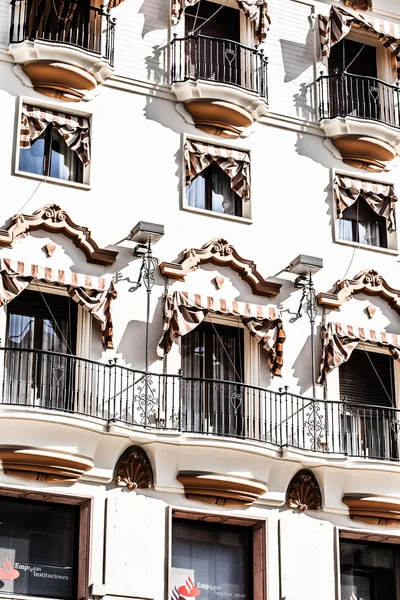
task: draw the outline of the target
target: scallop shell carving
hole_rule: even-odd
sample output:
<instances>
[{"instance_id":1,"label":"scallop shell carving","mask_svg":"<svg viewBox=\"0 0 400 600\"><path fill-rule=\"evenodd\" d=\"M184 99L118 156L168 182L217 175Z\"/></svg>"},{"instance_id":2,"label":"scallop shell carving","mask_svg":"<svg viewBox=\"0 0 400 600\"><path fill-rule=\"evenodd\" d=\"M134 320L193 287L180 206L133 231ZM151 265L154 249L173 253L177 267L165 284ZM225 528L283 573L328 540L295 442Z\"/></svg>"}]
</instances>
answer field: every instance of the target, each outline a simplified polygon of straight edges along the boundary
<instances>
[{"instance_id":1,"label":"scallop shell carving","mask_svg":"<svg viewBox=\"0 0 400 600\"><path fill-rule=\"evenodd\" d=\"M350 8L357 10L368 10L372 8L372 0L344 0L344 5Z\"/></svg>"},{"instance_id":2,"label":"scallop shell carving","mask_svg":"<svg viewBox=\"0 0 400 600\"><path fill-rule=\"evenodd\" d=\"M144 450L137 446L131 446L121 456L117 464L115 482L117 486L126 487L130 490L151 488L154 484L153 475L151 464Z\"/></svg>"},{"instance_id":3,"label":"scallop shell carving","mask_svg":"<svg viewBox=\"0 0 400 600\"><path fill-rule=\"evenodd\" d=\"M308 510L317 510L321 508L322 504L322 497L318 483L313 473L310 470L304 469L298 472L292 479L288 487L286 497L286 502L289 508L297 509L301 512L304 512Z\"/></svg>"}]
</instances>

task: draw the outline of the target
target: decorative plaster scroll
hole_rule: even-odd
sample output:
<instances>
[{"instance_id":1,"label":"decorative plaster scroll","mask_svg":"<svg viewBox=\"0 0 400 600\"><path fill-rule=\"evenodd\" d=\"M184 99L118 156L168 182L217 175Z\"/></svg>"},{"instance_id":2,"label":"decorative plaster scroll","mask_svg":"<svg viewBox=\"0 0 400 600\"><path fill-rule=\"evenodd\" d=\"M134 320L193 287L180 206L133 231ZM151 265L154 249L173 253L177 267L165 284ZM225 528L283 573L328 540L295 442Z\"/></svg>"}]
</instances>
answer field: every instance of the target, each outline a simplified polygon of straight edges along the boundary
<instances>
[{"instance_id":1,"label":"decorative plaster scroll","mask_svg":"<svg viewBox=\"0 0 400 600\"><path fill-rule=\"evenodd\" d=\"M353 294L361 293L378 296L385 300L394 310L400 314L400 291L390 287L383 277L376 270L363 270L352 280L343 280L336 282L335 292L321 293L317 294L317 300L318 304L327 308L335 310L339 310L345 301L349 300Z\"/></svg>"},{"instance_id":2,"label":"decorative plaster scroll","mask_svg":"<svg viewBox=\"0 0 400 600\"><path fill-rule=\"evenodd\" d=\"M178 481L184 486L185 496L189 499L220 506L250 506L262 495L268 491L267 485L261 481L229 474L195 471L180 471L177 476Z\"/></svg>"},{"instance_id":3,"label":"decorative plaster scroll","mask_svg":"<svg viewBox=\"0 0 400 600\"><path fill-rule=\"evenodd\" d=\"M387 496L381 496L365 494L347 494L341 499L349 508L350 518L354 520L361 521L369 524L389 526L400 526L400 498L395 498Z\"/></svg>"},{"instance_id":4,"label":"decorative plaster scroll","mask_svg":"<svg viewBox=\"0 0 400 600\"><path fill-rule=\"evenodd\" d=\"M344 5L351 8L355 10L368 10L372 8L372 0L344 0Z\"/></svg>"},{"instance_id":5,"label":"decorative plaster scroll","mask_svg":"<svg viewBox=\"0 0 400 600\"><path fill-rule=\"evenodd\" d=\"M73 242L85 255L88 262L106 265L112 264L115 262L118 252L100 248L92 238L90 230L86 227L80 226L74 223L66 212L61 209L61 207L55 204L48 204L39 209L31 215L16 214L11 218L10 223L6 228L0 230L0 247L13 247L15 241L20 238L25 237L32 231L42 229L49 232L57 233L61 233L73 241Z\"/></svg>"},{"instance_id":6,"label":"decorative plaster scroll","mask_svg":"<svg viewBox=\"0 0 400 600\"><path fill-rule=\"evenodd\" d=\"M78 455L72 455L64 452L32 447L8 446L0 446L0 457L5 474L35 481L58 483L74 483L86 472L93 468L94 464L89 458Z\"/></svg>"},{"instance_id":7,"label":"decorative plaster scroll","mask_svg":"<svg viewBox=\"0 0 400 600\"><path fill-rule=\"evenodd\" d=\"M212 263L221 266L226 266L237 272L241 277L245 281L249 284L254 293L263 296L275 296L279 294L282 285L265 279L264 279L258 271L254 262L250 260L242 258L233 247L225 240L221 238L214 238L199 249L191 248L183 251L181 260L175 263L168 263L164 262L160 264L160 271L162 275L180 281L184 281L188 273L199 268L201 264Z\"/></svg>"},{"instance_id":8,"label":"decorative plaster scroll","mask_svg":"<svg viewBox=\"0 0 400 600\"><path fill-rule=\"evenodd\" d=\"M121 456L117 464L115 482L117 486L126 487L130 490L151 488L154 484L153 473L150 461L145 451L138 446L131 446Z\"/></svg>"},{"instance_id":9,"label":"decorative plaster scroll","mask_svg":"<svg viewBox=\"0 0 400 600\"><path fill-rule=\"evenodd\" d=\"M302 512L309 510L319 510L322 505L322 498L320 489L317 481L314 475L310 470L302 469L296 473L290 482L287 490L286 501L289 508L296 509Z\"/></svg>"}]
</instances>

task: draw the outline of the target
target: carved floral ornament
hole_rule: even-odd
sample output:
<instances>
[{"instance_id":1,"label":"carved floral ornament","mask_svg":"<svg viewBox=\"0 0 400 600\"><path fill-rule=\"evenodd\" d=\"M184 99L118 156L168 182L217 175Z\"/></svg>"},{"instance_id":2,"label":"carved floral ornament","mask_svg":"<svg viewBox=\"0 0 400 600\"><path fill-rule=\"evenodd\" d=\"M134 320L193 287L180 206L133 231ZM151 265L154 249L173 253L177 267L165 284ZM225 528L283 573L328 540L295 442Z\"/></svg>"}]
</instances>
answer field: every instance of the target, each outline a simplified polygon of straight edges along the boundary
<instances>
[{"instance_id":1,"label":"carved floral ornament","mask_svg":"<svg viewBox=\"0 0 400 600\"><path fill-rule=\"evenodd\" d=\"M104 265L112 264L115 262L118 252L106 249L100 248L92 238L90 230L86 227L78 225L72 221L68 214L58 204L48 204L37 210L32 215L16 214L10 219L9 223L4 229L0 229L0 247L8 247L12 248L14 244L18 239L26 237L32 231L40 230L41 229L53 233L60 233L72 240L75 245L84 253L88 262Z\"/></svg>"},{"instance_id":2,"label":"carved floral ornament","mask_svg":"<svg viewBox=\"0 0 400 600\"><path fill-rule=\"evenodd\" d=\"M344 0L344 5L355 10L370 10L372 7L372 0Z\"/></svg>"},{"instance_id":3,"label":"carved floral ornament","mask_svg":"<svg viewBox=\"0 0 400 600\"><path fill-rule=\"evenodd\" d=\"M152 487L154 483L153 473L150 461L145 451L138 446L130 446L121 456L116 467L115 485L122 487L126 487L130 490L145 489Z\"/></svg>"},{"instance_id":4,"label":"carved floral ornament","mask_svg":"<svg viewBox=\"0 0 400 600\"><path fill-rule=\"evenodd\" d=\"M371 295L378 296L387 302L390 307L400 314L400 290L391 288L384 278L376 270L363 270L352 280L342 280L337 282L333 292L321 293L317 294L317 300L318 304L328 309L339 310L344 303L351 299L352 295L360 293Z\"/></svg>"},{"instance_id":5,"label":"carved floral ornament","mask_svg":"<svg viewBox=\"0 0 400 600\"><path fill-rule=\"evenodd\" d=\"M286 497L286 502L289 508L297 509L301 512L304 512L308 510L319 510L322 505L322 498L320 489L317 481L314 475L310 470L302 469L293 477L288 486Z\"/></svg>"},{"instance_id":6,"label":"carved floral ornament","mask_svg":"<svg viewBox=\"0 0 400 600\"><path fill-rule=\"evenodd\" d=\"M226 266L237 272L244 281L249 284L254 293L263 296L275 296L279 294L282 285L265 279L257 270L256 264L252 261L241 257L232 245L222 238L214 238L202 246L200 249L192 248L184 250L179 261L170 263L164 262L160 264L160 271L162 276L179 281L185 281L187 274L191 271L198 269L202 264L211 263L220 266Z\"/></svg>"}]
</instances>

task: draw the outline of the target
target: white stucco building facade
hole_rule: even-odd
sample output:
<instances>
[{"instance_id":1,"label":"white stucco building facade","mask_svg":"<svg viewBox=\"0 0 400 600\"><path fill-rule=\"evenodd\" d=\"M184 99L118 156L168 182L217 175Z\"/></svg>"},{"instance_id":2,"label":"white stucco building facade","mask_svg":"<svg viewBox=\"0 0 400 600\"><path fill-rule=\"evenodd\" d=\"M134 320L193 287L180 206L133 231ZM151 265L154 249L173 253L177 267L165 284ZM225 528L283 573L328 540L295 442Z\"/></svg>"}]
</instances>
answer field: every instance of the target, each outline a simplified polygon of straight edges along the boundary
<instances>
[{"instance_id":1,"label":"white stucco building facade","mask_svg":"<svg viewBox=\"0 0 400 600\"><path fill-rule=\"evenodd\" d=\"M400 188L400 104L399 100L400 8L395 0L230 0L120 0L103 7L95 0L0 0L0 341L0 598L102 599L299 600L400 600L400 477L400 285L397 199Z\"/></svg>"}]
</instances>

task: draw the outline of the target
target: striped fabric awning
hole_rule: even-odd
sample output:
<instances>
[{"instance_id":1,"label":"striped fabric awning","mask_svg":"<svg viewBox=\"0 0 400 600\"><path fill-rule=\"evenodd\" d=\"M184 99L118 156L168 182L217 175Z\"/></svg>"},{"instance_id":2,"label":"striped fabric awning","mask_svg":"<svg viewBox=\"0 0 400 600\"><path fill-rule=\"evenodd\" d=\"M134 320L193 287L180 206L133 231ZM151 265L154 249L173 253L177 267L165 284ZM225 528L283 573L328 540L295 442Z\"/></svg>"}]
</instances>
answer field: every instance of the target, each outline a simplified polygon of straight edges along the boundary
<instances>
[{"instance_id":1,"label":"striped fabric awning","mask_svg":"<svg viewBox=\"0 0 400 600\"><path fill-rule=\"evenodd\" d=\"M163 333L157 349L159 357L163 357L170 351L173 342L177 341L179 337L186 335L195 329L205 319L206 315L210 312L241 317L242 321L247 327L252 335L268 352L273 375L281 376L283 345L285 338L285 334L279 309L271 305L265 306L217 298L181 291L176 291L170 296L165 296L164 311L164 320Z\"/></svg>"},{"instance_id":2,"label":"striped fabric awning","mask_svg":"<svg viewBox=\"0 0 400 600\"><path fill-rule=\"evenodd\" d=\"M24 149L29 148L32 144L45 130L51 123L57 131L62 137L69 148L76 152L76 153L85 166L90 163L90 145L89 122L87 118L71 115L44 109L30 105L23 105L20 132L20 147Z\"/></svg>"},{"instance_id":3,"label":"striped fabric awning","mask_svg":"<svg viewBox=\"0 0 400 600\"><path fill-rule=\"evenodd\" d=\"M340 175L336 175L333 184L334 193L337 203L337 216L341 219L344 210L356 202L358 198L364 199L373 210L377 214L386 218L388 222L388 228L389 232L395 231L396 227L394 204L397 200L394 190L394 186L372 181L348 177Z\"/></svg>"},{"instance_id":4,"label":"striped fabric awning","mask_svg":"<svg viewBox=\"0 0 400 600\"><path fill-rule=\"evenodd\" d=\"M247 19L254 23L256 35L259 43L266 39L271 21L268 11L268 4L266 0L236 0L239 7ZM174 25L178 23L187 7L196 5L201 0L172 0L171 20Z\"/></svg>"},{"instance_id":5,"label":"striped fabric awning","mask_svg":"<svg viewBox=\"0 0 400 600\"><path fill-rule=\"evenodd\" d=\"M231 187L233 191L246 201L250 199L250 158L248 153L244 151L207 144L192 140L187 140L184 147L184 156L186 168L186 185L188 186L195 177L209 166L214 161L229 177L231 181Z\"/></svg>"},{"instance_id":6,"label":"striped fabric awning","mask_svg":"<svg viewBox=\"0 0 400 600\"><path fill-rule=\"evenodd\" d=\"M73 300L100 321L103 334L103 344L105 348L113 348L113 330L111 312L111 301L118 296L112 280L104 277L97 277L75 273L68 271L31 264L5 258L0 258L0 306L6 305L27 288L32 281L41 281L65 287Z\"/></svg>"},{"instance_id":7,"label":"striped fabric awning","mask_svg":"<svg viewBox=\"0 0 400 600\"><path fill-rule=\"evenodd\" d=\"M348 361L353 351L360 342L365 342L388 348L395 360L400 359L400 335L388 333L384 331L381 332L360 327L338 323L329 323L322 327L322 352L321 367L318 382L323 384L326 380L326 375L337 367Z\"/></svg>"},{"instance_id":8,"label":"striped fabric awning","mask_svg":"<svg viewBox=\"0 0 400 600\"><path fill-rule=\"evenodd\" d=\"M329 57L331 48L345 37L349 32L353 25L357 25L370 32L378 34L380 42L396 55L398 78L400 78L400 25L381 19L363 15L356 12L348 8L331 6L329 17L319 15L319 31L322 50L322 57Z\"/></svg>"}]
</instances>

